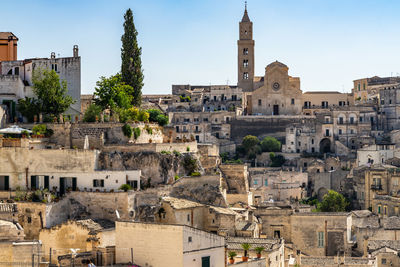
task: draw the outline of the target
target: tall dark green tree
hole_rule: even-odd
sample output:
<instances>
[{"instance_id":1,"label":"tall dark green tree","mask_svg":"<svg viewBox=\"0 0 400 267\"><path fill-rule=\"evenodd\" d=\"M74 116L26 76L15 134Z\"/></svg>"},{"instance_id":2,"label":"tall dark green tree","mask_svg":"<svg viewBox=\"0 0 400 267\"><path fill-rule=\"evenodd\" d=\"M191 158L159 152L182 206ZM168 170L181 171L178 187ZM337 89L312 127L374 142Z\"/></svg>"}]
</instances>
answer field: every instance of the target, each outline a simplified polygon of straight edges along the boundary
<instances>
[{"instance_id":1,"label":"tall dark green tree","mask_svg":"<svg viewBox=\"0 0 400 267\"><path fill-rule=\"evenodd\" d=\"M133 89L133 95L132 104L136 106L140 106L142 93L143 81L144 78L142 70L141 53L141 47L138 46L137 37L138 33L136 29L134 24L132 10L128 9L124 16L125 21L124 24L124 33L121 39L122 43L121 54L122 63L121 64L121 70L122 80L125 84L130 85Z\"/></svg>"}]
</instances>

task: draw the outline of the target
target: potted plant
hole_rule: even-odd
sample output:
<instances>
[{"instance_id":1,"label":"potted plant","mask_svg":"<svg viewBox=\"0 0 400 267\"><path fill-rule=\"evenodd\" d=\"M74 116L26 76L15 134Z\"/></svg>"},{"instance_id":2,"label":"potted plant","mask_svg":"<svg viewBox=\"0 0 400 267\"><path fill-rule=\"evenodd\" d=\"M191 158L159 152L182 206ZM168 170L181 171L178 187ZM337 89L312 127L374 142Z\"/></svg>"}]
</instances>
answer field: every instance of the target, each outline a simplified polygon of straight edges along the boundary
<instances>
[{"instance_id":1,"label":"potted plant","mask_svg":"<svg viewBox=\"0 0 400 267\"><path fill-rule=\"evenodd\" d=\"M261 252L265 250L265 248L263 247L256 247L255 250L257 254L256 253L257 257L257 258L261 258Z\"/></svg>"},{"instance_id":2,"label":"potted plant","mask_svg":"<svg viewBox=\"0 0 400 267\"><path fill-rule=\"evenodd\" d=\"M231 252L228 252L229 262L229 264L234 264L235 260L234 257L238 256L237 255L237 253L233 251L229 251Z\"/></svg>"},{"instance_id":3,"label":"potted plant","mask_svg":"<svg viewBox=\"0 0 400 267\"><path fill-rule=\"evenodd\" d=\"M250 249L251 245L248 243L245 243L241 244L241 245L244 251L244 256L242 256L242 260L243 262L247 262L248 260L248 250Z\"/></svg>"}]
</instances>

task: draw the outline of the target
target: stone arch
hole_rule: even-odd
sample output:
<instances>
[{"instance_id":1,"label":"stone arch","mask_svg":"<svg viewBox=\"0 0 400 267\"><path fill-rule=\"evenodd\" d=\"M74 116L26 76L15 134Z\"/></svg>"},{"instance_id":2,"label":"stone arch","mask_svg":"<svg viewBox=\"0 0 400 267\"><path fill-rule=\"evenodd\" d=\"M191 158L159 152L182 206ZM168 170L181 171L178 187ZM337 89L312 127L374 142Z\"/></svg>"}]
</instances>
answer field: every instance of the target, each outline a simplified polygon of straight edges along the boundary
<instances>
[{"instance_id":1,"label":"stone arch","mask_svg":"<svg viewBox=\"0 0 400 267\"><path fill-rule=\"evenodd\" d=\"M331 140L329 138L325 138L321 140L319 145L320 149L320 153L330 153L331 151Z\"/></svg>"}]
</instances>

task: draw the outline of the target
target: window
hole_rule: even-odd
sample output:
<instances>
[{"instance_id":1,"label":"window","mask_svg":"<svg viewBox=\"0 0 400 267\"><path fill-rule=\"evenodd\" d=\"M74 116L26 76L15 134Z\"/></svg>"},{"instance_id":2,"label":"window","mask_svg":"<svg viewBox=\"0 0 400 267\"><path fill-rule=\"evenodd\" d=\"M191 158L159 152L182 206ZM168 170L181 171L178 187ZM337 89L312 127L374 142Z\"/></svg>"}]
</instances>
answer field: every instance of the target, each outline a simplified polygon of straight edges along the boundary
<instances>
[{"instance_id":1,"label":"window","mask_svg":"<svg viewBox=\"0 0 400 267\"><path fill-rule=\"evenodd\" d=\"M363 83L363 90L367 89L366 88L366 84L364 83Z\"/></svg>"},{"instance_id":2,"label":"window","mask_svg":"<svg viewBox=\"0 0 400 267\"><path fill-rule=\"evenodd\" d=\"M19 67L15 67L14 71L14 75L19 75Z\"/></svg>"},{"instance_id":3,"label":"window","mask_svg":"<svg viewBox=\"0 0 400 267\"><path fill-rule=\"evenodd\" d=\"M94 179L93 182L93 187L104 187L104 179Z\"/></svg>"},{"instance_id":4,"label":"window","mask_svg":"<svg viewBox=\"0 0 400 267\"><path fill-rule=\"evenodd\" d=\"M187 222L190 222L190 214L187 214Z\"/></svg>"},{"instance_id":5,"label":"window","mask_svg":"<svg viewBox=\"0 0 400 267\"><path fill-rule=\"evenodd\" d=\"M192 237L190 236L189 235L188 240L189 243L192 242Z\"/></svg>"},{"instance_id":6,"label":"window","mask_svg":"<svg viewBox=\"0 0 400 267\"><path fill-rule=\"evenodd\" d=\"M262 106L262 100L260 99L258 99L258 106Z\"/></svg>"},{"instance_id":7,"label":"window","mask_svg":"<svg viewBox=\"0 0 400 267\"><path fill-rule=\"evenodd\" d=\"M27 217L27 222L30 223L32 222L32 218L31 217Z\"/></svg>"},{"instance_id":8,"label":"window","mask_svg":"<svg viewBox=\"0 0 400 267\"><path fill-rule=\"evenodd\" d=\"M325 136L330 136L330 132L329 129L326 129L325 132Z\"/></svg>"},{"instance_id":9,"label":"window","mask_svg":"<svg viewBox=\"0 0 400 267\"><path fill-rule=\"evenodd\" d=\"M325 123L330 123L330 117L325 117Z\"/></svg>"},{"instance_id":10,"label":"window","mask_svg":"<svg viewBox=\"0 0 400 267\"><path fill-rule=\"evenodd\" d=\"M318 247L320 248L324 247L324 232L318 232Z\"/></svg>"},{"instance_id":11,"label":"window","mask_svg":"<svg viewBox=\"0 0 400 267\"><path fill-rule=\"evenodd\" d=\"M311 107L311 102L309 101L305 101L304 103L304 107L307 107L305 108L310 107Z\"/></svg>"},{"instance_id":12,"label":"window","mask_svg":"<svg viewBox=\"0 0 400 267\"><path fill-rule=\"evenodd\" d=\"M321 105L322 105L323 108L327 108L328 106L328 101L322 101Z\"/></svg>"},{"instance_id":13,"label":"window","mask_svg":"<svg viewBox=\"0 0 400 267\"><path fill-rule=\"evenodd\" d=\"M247 68L249 64L247 59L243 60L243 67Z\"/></svg>"},{"instance_id":14,"label":"window","mask_svg":"<svg viewBox=\"0 0 400 267\"><path fill-rule=\"evenodd\" d=\"M295 99L293 97L291 100L291 105L294 105L295 103Z\"/></svg>"},{"instance_id":15,"label":"window","mask_svg":"<svg viewBox=\"0 0 400 267\"><path fill-rule=\"evenodd\" d=\"M244 48L243 51L243 55L248 55L248 48Z\"/></svg>"},{"instance_id":16,"label":"window","mask_svg":"<svg viewBox=\"0 0 400 267\"><path fill-rule=\"evenodd\" d=\"M355 117L350 117L350 124L354 124L354 120L355 122L354 118Z\"/></svg>"},{"instance_id":17,"label":"window","mask_svg":"<svg viewBox=\"0 0 400 267\"><path fill-rule=\"evenodd\" d=\"M176 126L176 132L179 133L179 126Z\"/></svg>"},{"instance_id":18,"label":"window","mask_svg":"<svg viewBox=\"0 0 400 267\"><path fill-rule=\"evenodd\" d=\"M312 138L311 143L314 144L314 139L313 140Z\"/></svg>"},{"instance_id":19,"label":"window","mask_svg":"<svg viewBox=\"0 0 400 267\"><path fill-rule=\"evenodd\" d=\"M384 215L387 215L387 206L384 206Z\"/></svg>"},{"instance_id":20,"label":"window","mask_svg":"<svg viewBox=\"0 0 400 267\"><path fill-rule=\"evenodd\" d=\"M358 85L358 91L360 91L360 82Z\"/></svg>"},{"instance_id":21,"label":"window","mask_svg":"<svg viewBox=\"0 0 400 267\"><path fill-rule=\"evenodd\" d=\"M268 186L268 181L267 177L264 181L264 185L267 186Z\"/></svg>"},{"instance_id":22,"label":"window","mask_svg":"<svg viewBox=\"0 0 400 267\"><path fill-rule=\"evenodd\" d=\"M244 72L243 75L243 79L248 80L249 79L249 75L248 72Z\"/></svg>"},{"instance_id":23,"label":"window","mask_svg":"<svg viewBox=\"0 0 400 267\"><path fill-rule=\"evenodd\" d=\"M345 101L339 101L339 106L345 106Z\"/></svg>"},{"instance_id":24,"label":"window","mask_svg":"<svg viewBox=\"0 0 400 267\"><path fill-rule=\"evenodd\" d=\"M56 73L58 71L58 67L57 64L52 64L52 71L53 69Z\"/></svg>"},{"instance_id":25,"label":"window","mask_svg":"<svg viewBox=\"0 0 400 267\"><path fill-rule=\"evenodd\" d=\"M342 129L339 129L339 135L342 135Z\"/></svg>"},{"instance_id":26,"label":"window","mask_svg":"<svg viewBox=\"0 0 400 267\"><path fill-rule=\"evenodd\" d=\"M384 258L382 258L381 261L382 264L386 264L386 259Z\"/></svg>"},{"instance_id":27,"label":"window","mask_svg":"<svg viewBox=\"0 0 400 267\"><path fill-rule=\"evenodd\" d=\"M339 117L339 124L343 124L344 122L344 118L343 117Z\"/></svg>"},{"instance_id":28,"label":"window","mask_svg":"<svg viewBox=\"0 0 400 267\"><path fill-rule=\"evenodd\" d=\"M381 212L381 207L382 206L378 205L378 214L382 213Z\"/></svg>"},{"instance_id":29,"label":"window","mask_svg":"<svg viewBox=\"0 0 400 267\"><path fill-rule=\"evenodd\" d=\"M254 180L254 185L258 185L258 180Z\"/></svg>"}]
</instances>

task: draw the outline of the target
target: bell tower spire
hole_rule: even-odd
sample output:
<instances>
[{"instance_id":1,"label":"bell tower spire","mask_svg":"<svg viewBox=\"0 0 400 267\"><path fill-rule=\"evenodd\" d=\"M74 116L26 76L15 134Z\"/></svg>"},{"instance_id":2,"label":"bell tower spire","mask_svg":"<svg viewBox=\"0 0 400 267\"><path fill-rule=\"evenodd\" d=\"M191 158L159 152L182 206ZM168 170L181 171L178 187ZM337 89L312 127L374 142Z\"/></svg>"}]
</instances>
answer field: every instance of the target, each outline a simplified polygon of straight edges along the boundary
<instances>
[{"instance_id":1,"label":"bell tower spire","mask_svg":"<svg viewBox=\"0 0 400 267\"><path fill-rule=\"evenodd\" d=\"M244 13L242 19L239 23L239 40L237 41L238 49L238 87L242 88L243 92L248 92L253 90L254 71L254 51L253 28L253 24L250 20L247 9L247 2L246 0Z\"/></svg>"}]
</instances>

